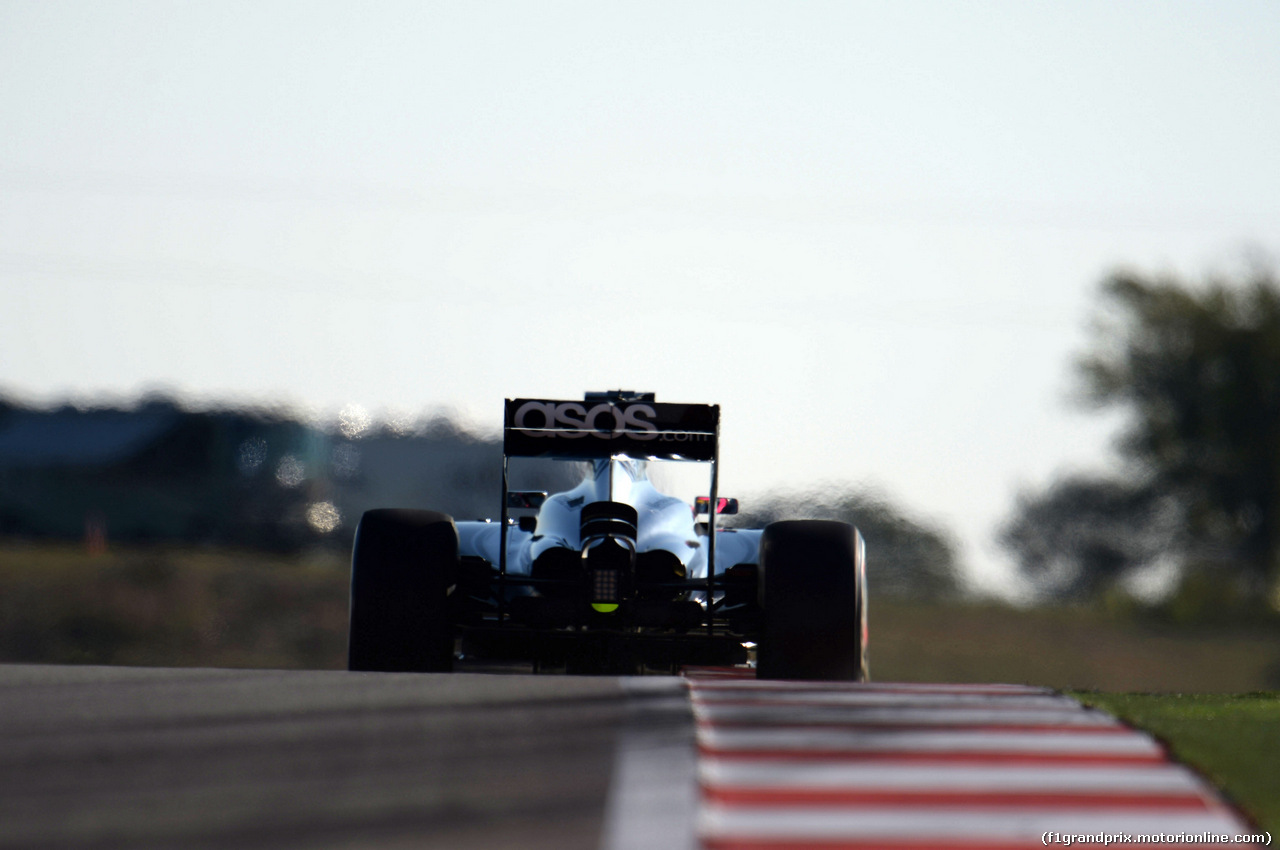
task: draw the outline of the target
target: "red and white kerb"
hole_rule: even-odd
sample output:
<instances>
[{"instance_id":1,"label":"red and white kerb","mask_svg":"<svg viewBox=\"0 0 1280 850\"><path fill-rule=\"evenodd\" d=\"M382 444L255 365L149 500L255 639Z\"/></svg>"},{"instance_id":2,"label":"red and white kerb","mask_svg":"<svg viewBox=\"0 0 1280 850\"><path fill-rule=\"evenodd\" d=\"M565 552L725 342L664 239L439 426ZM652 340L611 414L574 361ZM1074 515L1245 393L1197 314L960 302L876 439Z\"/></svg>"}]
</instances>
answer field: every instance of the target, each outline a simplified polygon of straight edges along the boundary
<instances>
[{"instance_id":1,"label":"red and white kerb","mask_svg":"<svg viewBox=\"0 0 1280 850\"><path fill-rule=\"evenodd\" d=\"M1171 761L1164 749L1149 736L1048 689L1013 685L956 685L756 681L749 672L701 668L686 672L697 724L700 805L697 831L704 850L959 850L1045 847L1046 834L1244 834L1251 828L1194 771ZM1204 842L1176 846L1221 846Z\"/></svg>"}]
</instances>

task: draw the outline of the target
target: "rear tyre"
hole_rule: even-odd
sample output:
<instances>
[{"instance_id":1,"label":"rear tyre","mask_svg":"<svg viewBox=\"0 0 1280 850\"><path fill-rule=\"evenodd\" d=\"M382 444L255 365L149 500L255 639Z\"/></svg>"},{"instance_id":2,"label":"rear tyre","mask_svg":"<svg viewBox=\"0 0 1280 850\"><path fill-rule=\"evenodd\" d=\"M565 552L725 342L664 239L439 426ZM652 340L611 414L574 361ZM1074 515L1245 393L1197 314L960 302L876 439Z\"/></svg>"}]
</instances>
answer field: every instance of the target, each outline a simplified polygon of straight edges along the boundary
<instances>
[{"instance_id":1,"label":"rear tyre","mask_svg":"<svg viewBox=\"0 0 1280 850\"><path fill-rule=\"evenodd\" d=\"M353 547L349 634L348 670L356 671L446 672L452 670L455 634L448 600L458 575L458 534L450 516L432 511L382 509L365 512L357 528Z\"/></svg>"},{"instance_id":2,"label":"rear tyre","mask_svg":"<svg viewBox=\"0 0 1280 850\"><path fill-rule=\"evenodd\" d=\"M848 523L819 520L772 522L762 531L759 554L759 600L763 613L763 633L757 651L757 674L760 679L867 680L865 578L864 547L860 533Z\"/></svg>"}]
</instances>

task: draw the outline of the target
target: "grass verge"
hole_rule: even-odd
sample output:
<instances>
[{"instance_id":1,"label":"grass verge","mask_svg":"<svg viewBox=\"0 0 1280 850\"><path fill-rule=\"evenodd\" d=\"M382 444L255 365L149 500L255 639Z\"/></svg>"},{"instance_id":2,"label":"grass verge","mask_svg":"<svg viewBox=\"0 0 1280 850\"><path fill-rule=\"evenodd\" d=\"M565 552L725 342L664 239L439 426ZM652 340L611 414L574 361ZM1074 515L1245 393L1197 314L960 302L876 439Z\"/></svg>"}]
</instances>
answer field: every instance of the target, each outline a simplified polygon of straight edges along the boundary
<instances>
[{"instance_id":1,"label":"grass verge","mask_svg":"<svg viewBox=\"0 0 1280 850\"><path fill-rule=\"evenodd\" d=\"M1089 705L1101 708L1161 738L1178 759L1197 768L1221 788L1264 829L1280 835L1280 691L1239 694L1169 694L1076 692L1071 695Z\"/></svg>"},{"instance_id":2,"label":"grass verge","mask_svg":"<svg viewBox=\"0 0 1280 850\"><path fill-rule=\"evenodd\" d=\"M986 682L1030 683L1068 690L1112 692L1233 693L1280 690L1280 624L1173 626L1141 621L1082 606L1050 605L1034 608L1015 608L992 603L930 603L876 598L873 593L869 612L872 677L883 681Z\"/></svg>"},{"instance_id":3,"label":"grass verge","mask_svg":"<svg viewBox=\"0 0 1280 850\"><path fill-rule=\"evenodd\" d=\"M306 555L274 555L257 552L189 547L119 547L95 557L72 545L0 543L0 663L102 664L152 666L344 669L349 575L345 553L320 551Z\"/></svg>"}]
</instances>

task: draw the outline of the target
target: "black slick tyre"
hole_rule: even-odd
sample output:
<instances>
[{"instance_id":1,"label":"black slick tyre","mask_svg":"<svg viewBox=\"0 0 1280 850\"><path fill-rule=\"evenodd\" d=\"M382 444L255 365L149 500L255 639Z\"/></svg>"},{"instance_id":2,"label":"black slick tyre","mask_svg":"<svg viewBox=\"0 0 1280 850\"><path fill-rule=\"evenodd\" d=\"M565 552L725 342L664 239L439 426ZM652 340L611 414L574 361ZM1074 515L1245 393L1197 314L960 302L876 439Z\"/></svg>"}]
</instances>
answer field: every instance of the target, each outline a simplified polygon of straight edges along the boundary
<instances>
[{"instance_id":1,"label":"black slick tyre","mask_svg":"<svg viewBox=\"0 0 1280 850\"><path fill-rule=\"evenodd\" d=\"M348 669L354 671L447 672L453 668L454 628L450 613L449 596L458 578L458 533L451 516L433 511L381 509L365 512L357 528L353 547L348 654Z\"/></svg>"},{"instance_id":2,"label":"black slick tyre","mask_svg":"<svg viewBox=\"0 0 1280 850\"><path fill-rule=\"evenodd\" d=\"M858 531L848 523L820 520L771 522L762 532L759 555L759 601L764 617L763 633L757 651L757 676L763 679L839 680L860 681L867 678L864 544Z\"/></svg>"}]
</instances>

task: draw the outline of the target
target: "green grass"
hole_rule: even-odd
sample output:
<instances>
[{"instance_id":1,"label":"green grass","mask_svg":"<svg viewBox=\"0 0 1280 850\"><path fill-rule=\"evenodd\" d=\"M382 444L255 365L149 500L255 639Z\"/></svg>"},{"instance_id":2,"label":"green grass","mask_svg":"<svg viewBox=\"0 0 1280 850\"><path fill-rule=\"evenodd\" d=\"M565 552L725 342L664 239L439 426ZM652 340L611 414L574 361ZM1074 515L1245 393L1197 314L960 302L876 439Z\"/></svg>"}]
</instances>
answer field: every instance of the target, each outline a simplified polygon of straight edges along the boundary
<instances>
[{"instance_id":1,"label":"green grass","mask_svg":"<svg viewBox=\"0 0 1280 850\"><path fill-rule=\"evenodd\" d=\"M1259 828L1280 834L1280 691L1235 694L1072 693L1085 704L1099 707L1161 738L1178 759L1198 768L1256 820Z\"/></svg>"},{"instance_id":2,"label":"green grass","mask_svg":"<svg viewBox=\"0 0 1280 850\"><path fill-rule=\"evenodd\" d=\"M258 552L188 547L116 547L96 557L72 544L27 545L0 541L0 663L29 663L335 669L344 669L349 575L346 554L321 551L305 556L281 556Z\"/></svg>"},{"instance_id":3,"label":"green grass","mask_svg":"<svg viewBox=\"0 0 1280 850\"><path fill-rule=\"evenodd\" d=\"M1020 609L993 603L917 603L873 597L869 608L871 669L874 678L883 681L1023 682L1074 691L1233 693L1280 689L1280 624L1249 623L1236 626L1171 626L1117 616L1097 608L1062 606Z\"/></svg>"}]
</instances>

